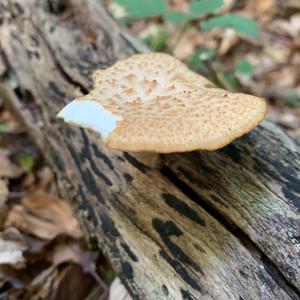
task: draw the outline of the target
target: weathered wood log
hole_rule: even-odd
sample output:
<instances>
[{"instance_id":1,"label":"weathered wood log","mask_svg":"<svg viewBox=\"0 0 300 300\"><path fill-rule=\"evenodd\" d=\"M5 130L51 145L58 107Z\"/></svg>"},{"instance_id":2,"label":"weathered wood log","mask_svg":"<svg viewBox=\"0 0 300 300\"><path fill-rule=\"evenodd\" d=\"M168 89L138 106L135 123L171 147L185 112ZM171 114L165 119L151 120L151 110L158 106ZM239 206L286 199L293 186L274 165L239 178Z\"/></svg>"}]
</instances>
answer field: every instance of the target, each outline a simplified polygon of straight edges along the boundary
<instances>
[{"instance_id":1,"label":"weathered wood log","mask_svg":"<svg viewBox=\"0 0 300 300\"><path fill-rule=\"evenodd\" d=\"M134 52L145 51L105 10L103 4L98 0L85 1L81 0L2 0L0 4L0 23L1 53L5 71L1 76L0 95L19 116L55 171L62 196L70 201L88 236L99 245L136 299L299 299L300 291L300 162L299 147L275 125L265 122L254 131L220 151L164 155L162 170L150 169L129 154L109 150L102 147L97 136L90 132L69 126L54 117L61 107L79 93L87 91L91 84L90 75L95 69L107 67L117 60Z\"/></svg>"}]
</instances>

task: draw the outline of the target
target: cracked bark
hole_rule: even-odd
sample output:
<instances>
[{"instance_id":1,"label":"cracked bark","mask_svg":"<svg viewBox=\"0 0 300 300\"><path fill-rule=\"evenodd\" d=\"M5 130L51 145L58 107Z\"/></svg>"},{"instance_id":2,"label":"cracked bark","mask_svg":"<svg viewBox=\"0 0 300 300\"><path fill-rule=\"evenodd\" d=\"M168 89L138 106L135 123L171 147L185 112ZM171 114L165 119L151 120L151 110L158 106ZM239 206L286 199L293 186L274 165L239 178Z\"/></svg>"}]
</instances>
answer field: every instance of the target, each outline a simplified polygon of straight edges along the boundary
<instances>
[{"instance_id":1,"label":"cracked bark","mask_svg":"<svg viewBox=\"0 0 300 300\"><path fill-rule=\"evenodd\" d=\"M93 133L66 125L55 119L56 112L75 96L89 89L91 73L96 69L107 67L117 60L145 49L111 18L99 1L63 0L3 0L0 4L0 21L1 53L6 72L1 76L0 94L20 117L54 169L62 196L69 200L89 238L97 242L136 299L261 299L299 299L300 279L300 264L299 260L300 238L299 200L300 186L299 176L300 170L299 147L277 127L267 122L246 136L221 151L166 155L162 157L164 165L161 171L149 169L128 154L103 148Z\"/></svg>"}]
</instances>

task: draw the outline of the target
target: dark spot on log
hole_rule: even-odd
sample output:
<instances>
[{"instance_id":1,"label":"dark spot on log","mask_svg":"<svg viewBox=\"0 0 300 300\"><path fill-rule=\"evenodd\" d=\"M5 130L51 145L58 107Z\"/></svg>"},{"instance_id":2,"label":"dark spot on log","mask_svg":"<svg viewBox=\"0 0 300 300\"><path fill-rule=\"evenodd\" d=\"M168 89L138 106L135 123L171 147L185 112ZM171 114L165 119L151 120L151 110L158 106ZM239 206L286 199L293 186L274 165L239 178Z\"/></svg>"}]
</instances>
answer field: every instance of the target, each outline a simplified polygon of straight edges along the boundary
<instances>
[{"instance_id":1,"label":"dark spot on log","mask_svg":"<svg viewBox=\"0 0 300 300\"><path fill-rule=\"evenodd\" d=\"M195 249L196 249L201 252L203 253L207 253L206 252L199 244L194 244Z\"/></svg>"},{"instance_id":2,"label":"dark spot on log","mask_svg":"<svg viewBox=\"0 0 300 300\"><path fill-rule=\"evenodd\" d=\"M51 33L52 33L56 30L55 26L51 25L53 26L50 26L49 31Z\"/></svg>"},{"instance_id":3,"label":"dark spot on log","mask_svg":"<svg viewBox=\"0 0 300 300\"><path fill-rule=\"evenodd\" d=\"M165 296L168 296L169 294L168 287L167 289L166 285L163 284L162 286L162 290Z\"/></svg>"},{"instance_id":4,"label":"dark spot on log","mask_svg":"<svg viewBox=\"0 0 300 300\"><path fill-rule=\"evenodd\" d=\"M98 225L98 221L93 208L89 202L84 192L83 191L81 186L79 186L78 194L80 197L81 198L79 202L80 203L79 208L81 210L88 213L86 214L83 215L96 227Z\"/></svg>"},{"instance_id":5,"label":"dark spot on log","mask_svg":"<svg viewBox=\"0 0 300 300\"><path fill-rule=\"evenodd\" d=\"M143 173L147 173L148 169L145 165L129 154L125 152L124 153L123 155L127 161L133 166Z\"/></svg>"},{"instance_id":6,"label":"dark spot on log","mask_svg":"<svg viewBox=\"0 0 300 300\"><path fill-rule=\"evenodd\" d=\"M181 293L182 297L183 300L195 300L195 298L191 295L189 291L185 290L182 288L180 288Z\"/></svg>"},{"instance_id":7,"label":"dark spot on log","mask_svg":"<svg viewBox=\"0 0 300 300\"><path fill-rule=\"evenodd\" d=\"M130 263L126 261L122 261L121 264L123 274L122 275L126 277L126 278L130 280L133 279L134 275L133 269Z\"/></svg>"},{"instance_id":8,"label":"dark spot on log","mask_svg":"<svg viewBox=\"0 0 300 300\"><path fill-rule=\"evenodd\" d=\"M296 162L300 160L300 156L297 152L293 152L285 147L283 144L281 148L277 145L274 145L270 142L269 144L264 144L259 146L259 151L263 153L253 157L255 164L255 168L258 172L262 172L267 174L271 178L276 180L283 186L282 191L284 195L299 212L300 210L300 181L299 174L300 170L297 166ZM261 157L266 158L261 160Z\"/></svg>"},{"instance_id":9,"label":"dark spot on log","mask_svg":"<svg viewBox=\"0 0 300 300\"><path fill-rule=\"evenodd\" d=\"M111 186L112 186L112 183L110 179L100 171L100 169L98 168L93 160L89 160L92 171L105 182L106 185Z\"/></svg>"},{"instance_id":10,"label":"dark spot on log","mask_svg":"<svg viewBox=\"0 0 300 300\"><path fill-rule=\"evenodd\" d=\"M297 232L287 231L287 235L292 244L300 244L300 232ZM292 225L293 220L294 219L290 218L289 219ZM295 226L297 226L296 224Z\"/></svg>"},{"instance_id":11,"label":"dark spot on log","mask_svg":"<svg viewBox=\"0 0 300 300\"><path fill-rule=\"evenodd\" d=\"M90 170L88 169L84 169L80 168L81 172L81 177L83 181L90 193L97 197L98 200L102 203L104 203L104 199L101 195L101 193L93 176Z\"/></svg>"},{"instance_id":12,"label":"dark spot on log","mask_svg":"<svg viewBox=\"0 0 300 300\"><path fill-rule=\"evenodd\" d=\"M124 243L121 243L122 248L124 249L127 254L133 261L138 262L138 258L137 257L132 251L128 245L129 244Z\"/></svg>"},{"instance_id":13,"label":"dark spot on log","mask_svg":"<svg viewBox=\"0 0 300 300\"><path fill-rule=\"evenodd\" d=\"M239 300L246 300L241 296L239 296Z\"/></svg>"},{"instance_id":14,"label":"dark spot on log","mask_svg":"<svg viewBox=\"0 0 300 300\"><path fill-rule=\"evenodd\" d=\"M114 171L114 167L110 159L103 153L99 150L96 144L92 143L92 148L94 153L96 157L102 160L110 169Z\"/></svg>"},{"instance_id":15,"label":"dark spot on log","mask_svg":"<svg viewBox=\"0 0 300 300\"><path fill-rule=\"evenodd\" d=\"M101 220L101 227L103 231L106 235L110 235L112 237L116 237L120 236L119 232L115 226L114 222L108 215L104 213L100 213L99 215Z\"/></svg>"},{"instance_id":16,"label":"dark spot on log","mask_svg":"<svg viewBox=\"0 0 300 300\"><path fill-rule=\"evenodd\" d=\"M40 58L40 54L36 51L28 50L26 50L27 55L30 60L32 60L34 58L38 59Z\"/></svg>"},{"instance_id":17,"label":"dark spot on log","mask_svg":"<svg viewBox=\"0 0 300 300\"><path fill-rule=\"evenodd\" d=\"M219 197L214 194L211 194L209 197L215 202L222 205L223 206L227 208L228 208L228 204L225 202Z\"/></svg>"},{"instance_id":18,"label":"dark spot on log","mask_svg":"<svg viewBox=\"0 0 300 300\"><path fill-rule=\"evenodd\" d=\"M200 293L204 293L204 291L202 287L200 286L199 282L192 277L188 272L179 262L168 255L164 250L160 250L159 254L175 271L186 283L194 289L199 291Z\"/></svg>"},{"instance_id":19,"label":"dark spot on log","mask_svg":"<svg viewBox=\"0 0 300 300\"><path fill-rule=\"evenodd\" d=\"M64 0L48 0L49 10L50 13L58 15L62 14L67 10L68 6L68 2Z\"/></svg>"},{"instance_id":20,"label":"dark spot on log","mask_svg":"<svg viewBox=\"0 0 300 300\"><path fill-rule=\"evenodd\" d=\"M25 12L23 8L20 4L16 2L15 4L14 2L14 7L18 14L24 14L24 12Z\"/></svg>"},{"instance_id":21,"label":"dark spot on log","mask_svg":"<svg viewBox=\"0 0 300 300\"><path fill-rule=\"evenodd\" d=\"M59 169L61 171L65 170L65 165L63 161L56 151L51 151L51 156L52 160L54 163L55 167Z\"/></svg>"},{"instance_id":22,"label":"dark spot on log","mask_svg":"<svg viewBox=\"0 0 300 300\"><path fill-rule=\"evenodd\" d=\"M267 277L266 276L262 271L258 271L257 274L257 275L264 284L266 284L271 291L274 291L275 286L273 281L272 281Z\"/></svg>"},{"instance_id":23,"label":"dark spot on log","mask_svg":"<svg viewBox=\"0 0 300 300\"><path fill-rule=\"evenodd\" d=\"M33 35L29 36L31 37L31 39L33 46L38 47L39 45L39 41L37 37Z\"/></svg>"},{"instance_id":24,"label":"dark spot on log","mask_svg":"<svg viewBox=\"0 0 300 300\"><path fill-rule=\"evenodd\" d=\"M295 208L297 208L297 211L300 212L300 197L295 195L292 191L289 190L287 186L283 186L285 187L282 187L282 191L285 197L290 201L291 201ZM300 181L299 184L300 186Z\"/></svg>"},{"instance_id":25,"label":"dark spot on log","mask_svg":"<svg viewBox=\"0 0 300 300\"><path fill-rule=\"evenodd\" d=\"M75 162L78 168L81 169L81 166L82 162L79 157L79 156L73 146L67 143L67 147L71 155L71 156ZM64 134L64 132L61 133Z\"/></svg>"},{"instance_id":26,"label":"dark spot on log","mask_svg":"<svg viewBox=\"0 0 300 300\"><path fill-rule=\"evenodd\" d=\"M123 175L127 182L127 183L131 183L133 181L133 177L128 173L124 173Z\"/></svg>"},{"instance_id":27,"label":"dark spot on log","mask_svg":"<svg viewBox=\"0 0 300 300\"><path fill-rule=\"evenodd\" d=\"M56 95L60 98L65 98L66 96L66 94L62 91L60 89L56 83L52 81L50 81L48 85L49 89Z\"/></svg>"},{"instance_id":28,"label":"dark spot on log","mask_svg":"<svg viewBox=\"0 0 300 300\"><path fill-rule=\"evenodd\" d=\"M250 278L249 277L248 274L246 274L243 270L239 269L239 271L240 275L246 279Z\"/></svg>"},{"instance_id":29,"label":"dark spot on log","mask_svg":"<svg viewBox=\"0 0 300 300\"><path fill-rule=\"evenodd\" d=\"M188 157L190 162L194 165L197 166L197 170L203 172L212 172L213 170L207 166L207 165L205 161L202 156L203 154L203 152L201 151L196 151L188 153Z\"/></svg>"},{"instance_id":30,"label":"dark spot on log","mask_svg":"<svg viewBox=\"0 0 300 300\"><path fill-rule=\"evenodd\" d=\"M122 162L125 162L125 160L122 156L118 156L117 159Z\"/></svg>"},{"instance_id":31,"label":"dark spot on log","mask_svg":"<svg viewBox=\"0 0 300 300\"><path fill-rule=\"evenodd\" d=\"M84 147L81 148L81 150L80 157L82 161L88 160L88 161L90 165L91 169L95 175L99 177L103 180L106 185L111 186L112 186L112 183L108 177L100 171L100 170L97 166L94 160L94 157L91 151L90 144L89 140L85 132L81 128L81 133L83 140Z\"/></svg>"},{"instance_id":32,"label":"dark spot on log","mask_svg":"<svg viewBox=\"0 0 300 300\"><path fill-rule=\"evenodd\" d=\"M203 189L209 190L210 188L203 182L199 180L197 180L189 170L185 170L183 167L179 166L178 169L178 171L182 174L183 174L191 183L198 184L196 185Z\"/></svg>"},{"instance_id":33,"label":"dark spot on log","mask_svg":"<svg viewBox=\"0 0 300 300\"><path fill-rule=\"evenodd\" d=\"M236 146L234 143L232 143L228 145L227 146L220 150L219 151L230 157L233 161L237 162L241 160L241 156L240 151Z\"/></svg>"},{"instance_id":34,"label":"dark spot on log","mask_svg":"<svg viewBox=\"0 0 300 300\"><path fill-rule=\"evenodd\" d=\"M174 222L170 221L168 221L164 222L157 218L153 218L152 224L154 228L159 234L161 239L175 258L180 260L182 263L190 265L193 268L197 271L204 275L203 271L200 268L191 258L184 253L181 248L171 241L170 237L173 235L177 237L178 237L184 233L177 227L177 226Z\"/></svg>"},{"instance_id":35,"label":"dark spot on log","mask_svg":"<svg viewBox=\"0 0 300 300\"><path fill-rule=\"evenodd\" d=\"M79 56L78 60L81 62L76 62L74 63L74 67L78 70L82 76L82 77L86 77L90 75L92 71L94 71L97 66L95 61L90 61L90 59L91 57L89 52L87 51L78 51Z\"/></svg>"},{"instance_id":36,"label":"dark spot on log","mask_svg":"<svg viewBox=\"0 0 300 300\"><path fill-rule=\"evenodd\" d=\"M99 202L103 203L106 201L105 200L102 196L100 191L94 178L90 170L88 169L84 169L83 163L84 159L80 158L73 146L67 143L67 147L80 172L81 177L89 192L96 197Z\"/></svg>"},{"instance_id":37,"label":"dark spot on log","mask_svg":"<svg viewBox=\"0 0 300 300\"><path fill-rule=\"evenodd\" d=\"M169 206L173 208L181 214L193 221L197 223L202 226L204 226L206 225L204 220L200 217L196 211L190 207L184 202L173 195L168 193L163 193L162 196L165 200L165 201Z\"/></svg>"}]
</instances>

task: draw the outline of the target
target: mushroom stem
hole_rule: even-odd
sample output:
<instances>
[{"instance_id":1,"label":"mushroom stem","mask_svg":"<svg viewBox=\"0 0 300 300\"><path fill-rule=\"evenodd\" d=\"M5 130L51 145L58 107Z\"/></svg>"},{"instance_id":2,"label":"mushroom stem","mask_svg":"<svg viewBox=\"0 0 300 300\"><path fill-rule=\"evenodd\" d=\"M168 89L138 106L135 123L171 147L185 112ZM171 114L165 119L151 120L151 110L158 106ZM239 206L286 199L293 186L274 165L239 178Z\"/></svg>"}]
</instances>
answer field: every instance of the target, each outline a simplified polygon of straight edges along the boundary
<instances>
[{"instance_id":1,"label":"mushroom stem","mask_svg":"<svg viewBox=\"0 0 300 300\"><path fill-rule=\"evenodd\" d=\"M133 156L142 163L148 167L154 169L160 169L162 165L162 162L161 157L159 153L149 152L131 152L130 154Z\"/></svg>"}]
</instances>

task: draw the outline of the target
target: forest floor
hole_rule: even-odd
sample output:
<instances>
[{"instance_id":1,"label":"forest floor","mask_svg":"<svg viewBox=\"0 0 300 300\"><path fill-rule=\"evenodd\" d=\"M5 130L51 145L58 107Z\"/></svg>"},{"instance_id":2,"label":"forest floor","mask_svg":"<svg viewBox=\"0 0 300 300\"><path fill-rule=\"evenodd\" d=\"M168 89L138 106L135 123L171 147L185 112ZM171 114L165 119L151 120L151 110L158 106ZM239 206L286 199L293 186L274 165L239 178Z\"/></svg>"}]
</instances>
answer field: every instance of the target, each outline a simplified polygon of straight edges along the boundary
<instances>
[{"instance_id":1,"label":"forest floor","mask_svg":"<svg viewBox=\"0 0 300 300\"><path fill-rule=\"evenodd\" d=\"M59 196L52 171L47 165L42 155L26 134L24 128L7 109L0 94L0 224L1 228L0 249L0 299L90 299L106 299L108 290L114 275L105 258L90 249L85 243L78 225L66 203ZM227 0L222 12L233 12L251 17L258 22L260 30L258 37L250 39L242 36L229 29L200 30L196 23L191 23L183 29L167 24L159 16L127 23L129 29L155 51L165 51L179 58L207 77L218 81L221 86L232 91L240 91L265 97L269 105L267 118L277 123L294 138L300 142L300 0L263 0L241 1ZM186 11L189 0L170 0L169 4L172 9L178 11ZM246 62L246 68L241 67L241 62Z\"/></svg>"}]
</instances>

